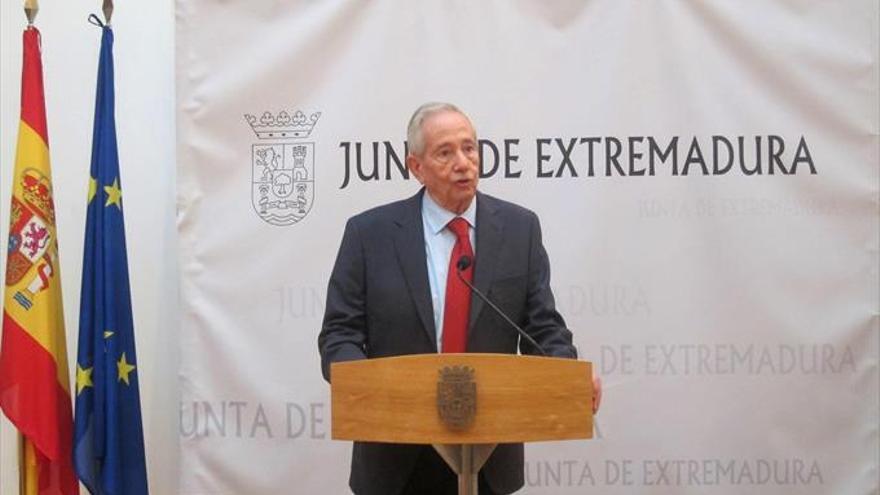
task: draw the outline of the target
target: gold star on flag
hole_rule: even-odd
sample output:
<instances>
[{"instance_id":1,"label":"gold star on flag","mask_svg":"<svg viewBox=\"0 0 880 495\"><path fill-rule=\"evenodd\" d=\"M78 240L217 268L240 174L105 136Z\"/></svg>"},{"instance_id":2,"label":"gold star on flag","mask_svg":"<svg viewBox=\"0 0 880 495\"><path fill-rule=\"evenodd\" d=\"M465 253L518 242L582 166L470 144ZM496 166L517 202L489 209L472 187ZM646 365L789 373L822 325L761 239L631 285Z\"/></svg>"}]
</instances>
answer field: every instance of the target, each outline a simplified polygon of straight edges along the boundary
<instances>
[{"instance_id":1,"label":"gold star on flag","mask_svg":"<svg viewBox=\"0 0 880 495\"><path fill-rule=\"evenodd\" d=\"M114 335L114 332L112 331L106 330L108 331L104 331L103 335L105 339L109 338Z\"/></svg>"},{"instance_id":2,"label":"gold star on flag","mask_svg":"<svg viewBox=\"0 0 880 495\"><path fill-rule=\"evenodd\" d=\"M77 364L76 375L76 382L77 396L87 387L93 387L93 384L91 376L92 375L93 367L91 367L84 369Z\"/></svg>"},{"instance_id":3,"label":"gold star on flag","mask_svg":"<svg viewBox=\"0 0 880 495\"><path fill-rule=\"evenodd\" d=\"M96 194L97 188L97 182L94 177L90 177L89 182L88 199L88 203L91 203Z\"/></svg>"},{"instance_id":4,"label":"gold star on flag","mask_svg":"<svg viewBox=\"0 0 880 495\"><path fill-rule=\"evenodd\" d=\"M125 353L123 351L121 358L117 363L118 375L118 381L124 381L126 385L130 385L129 380L129 374L137 367L133 365L128 363L126 359Z\"/></svg>"},{"instance_id":5,"label":"gold star on flag","mask_svg":"<svg viewBox=\"0 0 880 495\"><path fill-rule=\"evenodd\" d=\"M104 186L104 190L107 195L107 199L105 205L107 207L114 204L121 210L121 200L122 192L119 186L117 177L111 186Z\"/></svg>"}]
</instances>

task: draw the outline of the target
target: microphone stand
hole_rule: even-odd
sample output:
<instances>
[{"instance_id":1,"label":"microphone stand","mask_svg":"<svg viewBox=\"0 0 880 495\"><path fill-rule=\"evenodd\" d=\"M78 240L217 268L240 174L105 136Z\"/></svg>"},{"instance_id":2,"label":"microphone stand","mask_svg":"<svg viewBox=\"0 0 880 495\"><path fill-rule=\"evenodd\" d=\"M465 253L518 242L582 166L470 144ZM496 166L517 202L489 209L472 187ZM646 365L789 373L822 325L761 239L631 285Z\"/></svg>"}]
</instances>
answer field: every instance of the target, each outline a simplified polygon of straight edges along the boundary
<instances>
[{"instance_id":1,"label":"microphone stand","mask_svg":"<svg viewBox=\"0 0 880 495\"><path fill-rule=\"evenodd\" d=\"M456 270L458 278L468 287L485 303L499 315L512 327L519 333L519 335L532 345L539 352L541 356L548 356L543 348L527 333L514 322L486 296L462 276L462 271L468 269L472 264L472 259L466 255L460 257L456 265Z\"/></svg>"}]
</instances>

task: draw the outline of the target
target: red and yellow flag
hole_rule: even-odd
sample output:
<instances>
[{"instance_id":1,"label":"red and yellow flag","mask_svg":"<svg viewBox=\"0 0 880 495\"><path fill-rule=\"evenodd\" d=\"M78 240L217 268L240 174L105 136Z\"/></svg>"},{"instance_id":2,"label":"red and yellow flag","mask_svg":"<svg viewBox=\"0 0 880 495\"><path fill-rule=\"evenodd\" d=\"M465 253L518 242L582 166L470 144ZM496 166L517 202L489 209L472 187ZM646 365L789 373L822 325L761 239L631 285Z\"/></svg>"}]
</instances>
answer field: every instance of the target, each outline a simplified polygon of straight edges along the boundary
<instances>
[{"instance_id":1,"label":"red and yellow flag","mask_svg":"<svg viewBox=\"0 0 880 495\"><path fill-rule=\"evenodd\" d=\"M78 493L78 485L72 466L72 412L62 304L54 205L53 201L44 96L39 31L30 26L23 34L23 52L21 117L14 170L10 216L10 231L3 303L2 342L0 349L0 406L23 437L21 468L21 493L28 495L68 495Z\"/></svg>"}]
</instances>

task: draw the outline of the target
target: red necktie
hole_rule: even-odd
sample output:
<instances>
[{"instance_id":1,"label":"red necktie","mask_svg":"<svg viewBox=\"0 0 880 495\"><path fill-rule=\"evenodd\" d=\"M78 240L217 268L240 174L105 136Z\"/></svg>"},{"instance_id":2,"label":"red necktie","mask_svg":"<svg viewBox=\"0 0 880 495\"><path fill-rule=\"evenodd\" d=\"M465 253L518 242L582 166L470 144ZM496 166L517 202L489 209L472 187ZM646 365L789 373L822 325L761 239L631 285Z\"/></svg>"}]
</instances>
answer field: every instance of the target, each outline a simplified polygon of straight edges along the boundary
<instances>
[{"instance_id":1,"label":"red necktie","mask_svg":"<svg viewBox=\"0 0 880 495\"><path fill-rule=\"evenodd\" d=\"M456 272L459 259L463 256L469 256L472 261L470 266L462 272L462 277L471 282L473 278L473 252L470 241L467 220L457 216L446 225L457 237L450 259L446 284L442 346L442 353L461 353L466 351L467 331L471 297L470 290L459 278Z\"/></svg>"}]
</instances>

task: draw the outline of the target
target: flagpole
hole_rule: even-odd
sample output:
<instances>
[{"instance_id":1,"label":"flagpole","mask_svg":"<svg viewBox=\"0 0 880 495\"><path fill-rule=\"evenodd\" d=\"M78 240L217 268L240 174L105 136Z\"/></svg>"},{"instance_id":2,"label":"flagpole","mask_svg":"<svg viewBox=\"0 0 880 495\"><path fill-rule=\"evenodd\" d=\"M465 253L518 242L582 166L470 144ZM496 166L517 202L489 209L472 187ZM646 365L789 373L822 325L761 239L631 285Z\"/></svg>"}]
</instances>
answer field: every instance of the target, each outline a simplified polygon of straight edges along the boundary
<instances>
[{"instance_id":1,"label":"flagpole","mask_svg":"<svg viewBox=\"0 0 880 495\"><path fill-rule=\"evenodd\" d=\"M102 9L105 19L105 25L110 26L114 7L113 0L103 0Z\"/></svg>"},{"instance_id":2,"label":"flagpole","mask_svg":"<svg viewBox=\"0 0 880 495\"><path fill-rule=\"evenodd\" d=\"M38 12L39 8L38 4L38 0L24 0L24 10L28 23L29 27L33 26L35 18Z\"/></svg>"}]
</instances>

